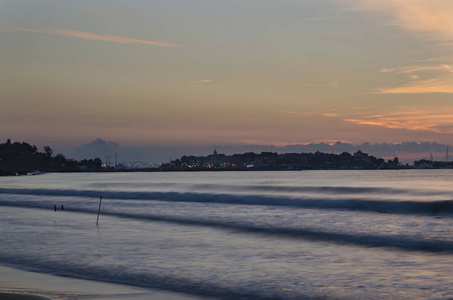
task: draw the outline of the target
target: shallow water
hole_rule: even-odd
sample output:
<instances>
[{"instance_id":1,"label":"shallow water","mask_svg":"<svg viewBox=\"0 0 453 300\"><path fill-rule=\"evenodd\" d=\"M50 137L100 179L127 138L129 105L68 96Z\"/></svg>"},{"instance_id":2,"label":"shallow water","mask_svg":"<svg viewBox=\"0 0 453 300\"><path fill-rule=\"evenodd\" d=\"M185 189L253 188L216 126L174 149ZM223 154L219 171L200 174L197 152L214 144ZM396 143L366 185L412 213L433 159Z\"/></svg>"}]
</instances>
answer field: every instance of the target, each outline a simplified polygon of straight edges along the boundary
<instances>
[{"instance_id":1,"label":"shallow water","mask_svg":"<svg viewBox=\"0 0 453 300\"><path fill-rule=\"evenodd\" d=\"M219 299L446 299L453 296L453 233L452 170L238 172L49 174L34 176L0 178L0 264L60 275L129 285L202 297L206 296ZM103 199L98 227L96 221L100 195Z\"/></svg>"}]
</instances>

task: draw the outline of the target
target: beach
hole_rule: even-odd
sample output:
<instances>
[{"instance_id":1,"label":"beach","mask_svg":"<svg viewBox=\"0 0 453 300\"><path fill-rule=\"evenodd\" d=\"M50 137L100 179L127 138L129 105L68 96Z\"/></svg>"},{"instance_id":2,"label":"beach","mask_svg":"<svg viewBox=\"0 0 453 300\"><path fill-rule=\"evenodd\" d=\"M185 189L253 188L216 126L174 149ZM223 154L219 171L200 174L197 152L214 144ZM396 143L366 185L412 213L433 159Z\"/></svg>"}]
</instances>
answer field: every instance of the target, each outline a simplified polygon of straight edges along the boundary
<instances>
[{"instance_id":1,"label":"beach","mask_svg":"<svg viewBox=\"0 0 453 300\"><path fill-rule=\"evenodd\" d=\"M74 300L78 299L91 300L104 300L108 299L123 300L143 300L147 299L164 300L174 299L183 300L189 300L194 298L176 293L138 288L119 284L91 281L34 272L21 270L15 268L0 266L0 300Z\"/></svg>"},{"instance_id":2,"label":"beach","mask_svg":"<svg viewBox=\"0 0 453 300\"><path fill-rule=\"evenodd\" d=\"M7 300L44 300L49 299L49 298L38 296L29 295L23 294L5 293L0 293L0 299Z\"/></svg>"}]
</instances>

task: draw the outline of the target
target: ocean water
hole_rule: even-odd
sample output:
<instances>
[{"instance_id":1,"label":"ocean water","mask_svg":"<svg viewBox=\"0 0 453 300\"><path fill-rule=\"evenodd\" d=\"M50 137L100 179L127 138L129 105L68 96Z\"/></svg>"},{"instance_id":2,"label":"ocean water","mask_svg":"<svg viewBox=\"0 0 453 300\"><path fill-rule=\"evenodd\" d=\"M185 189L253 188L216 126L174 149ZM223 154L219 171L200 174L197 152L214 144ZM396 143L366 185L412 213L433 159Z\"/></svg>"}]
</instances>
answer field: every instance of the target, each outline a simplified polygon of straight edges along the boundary
<instances>
[{"instance_id":1,"label":"ocean water","mask_svg":"<svg viewBox=\"0 0 453 300\"><path fill-rule=\"evenodd\" d=\"M0 177L0 265L39 272L177 293L195 299L453 299L453 170L379 170L371 171L220 172L92 173L55 174L15 177ZM98 227L96 223L101 195L102 199Z\"/></svg>"}]
</instances>

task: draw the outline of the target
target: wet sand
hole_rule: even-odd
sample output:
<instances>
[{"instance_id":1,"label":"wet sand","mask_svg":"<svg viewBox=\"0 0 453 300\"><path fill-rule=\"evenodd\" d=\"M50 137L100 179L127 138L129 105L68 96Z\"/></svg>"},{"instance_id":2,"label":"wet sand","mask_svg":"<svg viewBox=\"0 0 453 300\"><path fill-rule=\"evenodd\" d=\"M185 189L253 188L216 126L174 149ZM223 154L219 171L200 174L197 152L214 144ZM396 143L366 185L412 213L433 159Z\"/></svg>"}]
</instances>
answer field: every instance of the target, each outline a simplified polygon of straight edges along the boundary
<instances>
[{"instance_id":1,"label":"wet sand","mask_svg":"<svg viewBox=\"0 0 453 300\"><path fill-rule=\"evenodd\" d=\"M176 293L150 289L139 288L123 285L64 277L21 270L4 266L0 266L0 300L67 300L65 299L101 300L113 299L118 300L192 300L209 299Z\"/></svg>"},{"instance_id":2,"label":"wet sand","mask_svg":"<svg viewBox=\"0 0 453 300\"><path fill-rule=\"evenodd\" d=\"M134 300L151 299L145 296L148 291L126 286L72 278L68 277L63 277L21 270L8 267L0 266L0 300L55 300L76 299L103 300L113 298L123 300L129 299Z\"/></svg>"},{"instance_id":3,"label":"wet sand","mask_svg":"<svg viewBox=\"0 0 453 300\"><path fill-rule=\"evenodd\" d=\"M0 299L5 300L48 300L52 298L30 295L20 294L2 293L0 291Z\"/></svg>"}]
</instances>

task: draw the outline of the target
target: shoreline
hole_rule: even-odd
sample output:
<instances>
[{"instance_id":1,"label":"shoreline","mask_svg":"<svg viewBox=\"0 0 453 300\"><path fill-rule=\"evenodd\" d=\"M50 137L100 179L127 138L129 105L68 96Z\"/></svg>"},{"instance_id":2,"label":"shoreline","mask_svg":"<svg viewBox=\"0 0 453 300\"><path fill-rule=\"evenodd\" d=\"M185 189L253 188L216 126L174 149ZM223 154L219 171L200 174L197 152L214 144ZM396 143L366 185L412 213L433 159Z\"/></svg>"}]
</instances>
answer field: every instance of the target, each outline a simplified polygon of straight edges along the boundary
<instances>
[{"instance_id":1,"label":"shoreline","mask_svg":"<svg viewBox=\"0 0 453 300\"><path fill-rule=\"evenodd\" d=\"M209 299L174 292L136 287L113 283L81 279L69 277L59 276L20 269L10 266L0 265L0 299L5 300L75 300L79 299L88 300L106 300L110 299L121 300L147 300L151 299L156 300L192 300Z\"/></svg>"},{"instance_id":2,"label":"shoreline","mask_svg":"<svg viewBox=\"0 0 453 300\"><path fill-rule=\"evenodd\" d=\"M108 299L112 298L124 300L129 299L139 300L148 298L142 297L148 291L137 288L107 283L93 281L53 275L20 269L9 266L0 265L0 299L11 300L54 300L79 299L87 299L91 300L100 299Z\"/></svg>"},{"instance_id":3,"label":"shoreline","mask_svg":"<svg viewBox=\"0 0 453 300\"><path fill-rule=\"evenodd\" d=\"M157 168L147 169L126 169L90 171L54 171L44 172L34 175L29 175L26 173L15 173L11 172L7 173L0 173L0 177L37 176L47 174L62 174L95 173L103 174L122 173L186 173L209 172L280 172L296 172L319 171L387 171L410 170L422 171L431 170L453 170L453 168L426 168L404 167L398 168L376 168L354 169L267 169L261 168L233 169L218 168L214 169L207 168L189 169L161 169Z\"/></svg>"},{"instance_id":4,"label":"shoreline","mask_svg":"<svg viewBox=\"0 0 453 300\"><path fill-rule=\"evenodd\" d=\"M5 293L0 291L0 299L7 300L51 300L52 298L45 297L41 296L31 295L20 293Z\"/></svg>"}]
</instances>

